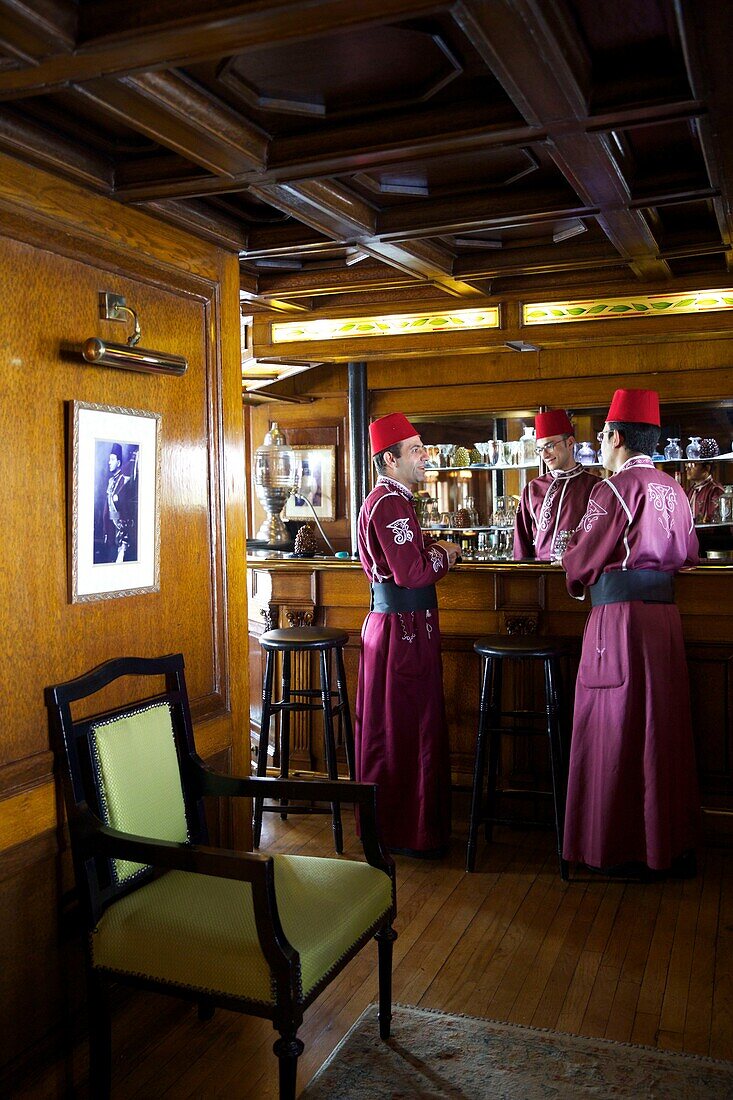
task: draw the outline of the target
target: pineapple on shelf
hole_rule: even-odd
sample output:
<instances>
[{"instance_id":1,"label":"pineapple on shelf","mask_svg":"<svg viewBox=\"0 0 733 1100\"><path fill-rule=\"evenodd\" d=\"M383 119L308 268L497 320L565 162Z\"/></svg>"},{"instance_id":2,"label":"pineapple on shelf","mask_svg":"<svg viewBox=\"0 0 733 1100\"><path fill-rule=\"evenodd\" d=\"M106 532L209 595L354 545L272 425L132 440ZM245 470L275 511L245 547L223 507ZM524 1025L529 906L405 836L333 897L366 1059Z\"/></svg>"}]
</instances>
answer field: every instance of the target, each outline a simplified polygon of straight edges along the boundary
<instances>
[{"instance_id":1,"label":"pineapple on shelf","mask_svg":"<svg viewBox=\"0 0 733 1100\"><path fill-rule=\"evenodd\" d=\"M483 459L481 454L477 448L475 447L470 449L469 456L469 460L471 465L483 463Z\"/></svg>"},{"instance_id":2,"label":"pineapple on shelf","mask_svg":"<svg viewBox=\"0 0 733 1100\"><path fill-rule=\"evenodd\" d=\"M304 557L312 557L316 554L318 547L316 538L313 529L309 523L304 523L297 531L294 542L294 555Z\"/></svg>"},{"instance_id":3,"label":"pineapple on shelf","mask_svg":"<svg viewBox=\"0 0 733 1100\"><path fill-rule=\"evenodd\" d=\"M459 467L468 466L470 463L470 457L469 450L464 446L459 445L456 448L452 456L452 460L451 464L455 467Z\"/></svg>"}]
</instances>

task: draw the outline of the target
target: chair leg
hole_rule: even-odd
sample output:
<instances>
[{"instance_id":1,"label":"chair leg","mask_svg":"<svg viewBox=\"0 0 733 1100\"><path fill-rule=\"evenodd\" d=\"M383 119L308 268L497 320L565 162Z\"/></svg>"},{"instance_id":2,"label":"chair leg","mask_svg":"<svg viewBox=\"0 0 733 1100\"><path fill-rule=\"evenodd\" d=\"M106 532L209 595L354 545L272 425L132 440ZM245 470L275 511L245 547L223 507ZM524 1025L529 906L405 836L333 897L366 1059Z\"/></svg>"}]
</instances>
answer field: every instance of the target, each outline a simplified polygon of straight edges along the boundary
<instances>
[{"instance_id":1,"label":"chair leg","mask_svg":"<svg viewBox=\"0 0 733 1100\"><path fill-rule=\"evenodd\" d=\"M257 766L257 776L262 777L266 776L271 712L273 677L274 673L275 655L273 651L267 650L265 672L263 682L261 718ZM261 836L263 809L263 797L255 796L253 803L253 848L259 848Z\"/></svg>"},{"instance_id":2,"label":"chair leg","mask_svg":"<svg viewBox=\"0 0 733 1100\"><path fill-rule=\"evenodd\" d=\"M107 1100L111 1094L111 1019L107 981L89 967L87 979L89 1027L90 1079L90 1095L96 1100Z\"/></svg>"},{"instance_id":3,"label":"chair leg","mask_svg":"<svg viewBox=\"0 0 733 1100\"><path fill-rule=\"evenodd\" d=\"M336 653L337 688L343 723L344 743L350 780L355 781L355 755L353 726L350 712L346 676L342 648L338 647Z\"/></svg>"},{"instance_id":4,"label":"chair leg","mask_svg":"<svg viewBox=\"0 0 733 1100\"><path fill-rule=\"evenodd\" d=\"M283 707L280 718L280 775L284 778L289 778L290 750L290 712L288 708L291 700L291 653L285 650L282 657L282 699ZM283 797L280 801L281 810L286 809L289 800ZM281 812L281 820L287 820L287 812Z\"/></svg>"},{"instance_id":5,"label":"chair leg","mask_svg":"<svg viewBox=\"0 0 733 1100\"><path fill-rule=\"evenodd\" d=\"M338 780L331 699L329 655L325 649L320 651L321 690L324 731L324 743L326 763L329 779ZM343 854L343 835L340 802L334 800L331 804L333 830L336 850L338 854Z\"/></svg>"},{"instance_id":6,"label":"chair leg","mask_svg":"<svg viewBox=\"0 0 733 1100\"><path fill-rule=\"evenodd\" d=\"M546 658L544 662L547 722L553 793L557 850L561 877L564 881L568 881L568 866L562 855L564 826L565 792L564 769L560 722L556 662L554 658Z\"/></svg>"},{"instance_id":7,"label":"chair leg","mask_svg":"<svg viewBox=\"0 0 733 1100\"><path fill-rule=\"evenodd\" d=\"M297 1068L298 1059L304 1048L303 1042L297 1038L296 1030L281 1030L279 1039L274 1042L273 1049L279 1060L279 1100L295 1100L296 1096Z\"/></svg>"},{"instance_id":8,"label":"chair leg","mask_svg":"<svg viewBox=\"0 0 733 1100\"><path fill-rule=\"evenodd\" d=\"M398 934L389 926L376 933L376 938L378 946L379 1002L378 1016L380 1039L385 1040L390 1037L392 997L392 968L393 946Z\"/></svg>"}]
</instances>

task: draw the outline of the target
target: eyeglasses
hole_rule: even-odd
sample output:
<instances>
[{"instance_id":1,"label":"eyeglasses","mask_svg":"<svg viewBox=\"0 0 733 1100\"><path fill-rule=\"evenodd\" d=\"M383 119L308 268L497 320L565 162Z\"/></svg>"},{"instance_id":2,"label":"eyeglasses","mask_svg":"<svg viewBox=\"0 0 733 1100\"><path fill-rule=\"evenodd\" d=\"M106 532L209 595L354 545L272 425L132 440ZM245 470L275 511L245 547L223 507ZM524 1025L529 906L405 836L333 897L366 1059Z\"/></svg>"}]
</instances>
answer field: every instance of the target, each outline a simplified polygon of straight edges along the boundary
<instances>
[{"instance_id":1,"label":"eyeglasses","mask_svg":"<svg viewBox=\"0 0 733 1100\"><path fill-rule=\"evenodd\" d=\"M566 436L564 438L546 443L535 448L535 452L539 457L545 453L552 453L557 445L565 441Z\"/></svg>"},{"instance_id":2,"label":"eyeglasses","mask_svg":"<svg viewBox=\"0 0 733 1100\"><path fill-rule=\"evenodd\" d=\"M610 438L614 433L615 429L610 429L612 430L598 432L596 437L598 442L602 443L604 438L606 435Z\"/></svg>"}]
</instances>

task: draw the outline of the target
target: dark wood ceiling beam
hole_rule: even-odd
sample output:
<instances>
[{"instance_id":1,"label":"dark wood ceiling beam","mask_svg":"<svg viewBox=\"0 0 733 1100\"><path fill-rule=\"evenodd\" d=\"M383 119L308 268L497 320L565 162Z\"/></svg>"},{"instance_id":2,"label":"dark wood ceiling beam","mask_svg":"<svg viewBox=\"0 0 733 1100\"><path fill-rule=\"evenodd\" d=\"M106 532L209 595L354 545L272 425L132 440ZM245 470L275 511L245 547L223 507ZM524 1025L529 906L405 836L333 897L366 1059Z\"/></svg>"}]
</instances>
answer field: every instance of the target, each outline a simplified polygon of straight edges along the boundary
<instances>
[{"instance_id":1,"label":"dark wood ceiling beam","mask_svg":"<svg viewBox=\"0 0 733 1100\"><path fill-rule=\"evenodd\" d=\"M733 142L733 93L730 76L730 44L733 39L733 6L728 3L702 3L697 0L676 0L675 9L692 91L696 96L706 98L709 115L698 122L698 131L707 170L712 183L719 193L713 205L722 240L727 246L733 243ZM733 252L726 253L727 269L733 272Z\"/></svg>"},{"instance_id":2,"label":"dark wood ceiling beam","mask_svg":"<svg viewBox=\"0 0 733 1100\"><path fill-rule=\"evenodd\" d=\"M279 184L249 187L250 193L258 199L292 215L326 236L344 243L375 235L376 212L371 206L337 183L321 181L303 181L297 185Z\"/></svg>"},{"instance_id":3,"label":"dark wood ceiling beam","mask_svg":"<svg viewBox=\"0 0 733 1100\"><path fill-rule=\"evenodd\" d=\"M21 0L0 0L0 48L20 61L34 64L51 54L70 53L76 45L78 6L71 0L36 0L32 4Z\"/></svg>"},{"instance_id":4,"label":"dark wood ceiling beam","mask_svg":"<svg viewBox=\"0 0 733 1100\"><path fill-rule=\"evenodd\" d=\"M501 252L487 252L480 255L467 256L456 259L454 266L454 273L466 278L510 276L525 273L537 273L620 265L619 255L609 242L602 241L571 242L530 247L507 249Z\"/></svg>"},{"instance_id":5,"label":"dark wood ceiling beam","mask_svg":"<svg viewBox=\"0 0 733 1100\"><path fill-rule=\"evenodd\" d=\"M180 75L171 73L156 73L113 80L91 81L75 90L78 96L91 102L128 126L209 171L226 176L230 176L265 165L267 139L259 130Z\"/></svg>"},{"instance_id":6,"label":"dark wood ceiling beam","mask_svg":"<svg viewBox=\"0 0 733 1100\"><path fill-rule=\"evenodd\" d=\"M33 163L47 170L59 173L95 190L111 193L114 181L114 172L112 163L104 157L63 138L45 128L25 120L18 119L10 109L0 109L0 148L14 156Z\"/></svg>"},{"instance_id":7,"label":"dark wood ceiling beam","mask_svg":"<svg viewBox=\"0 0 733 1100\"><path fill-rule=\"evenodd\" d=\"M598 208L581 203L566 187L550 191L512 195L499 192L481 193L399 205L384 211L379 216L377 230L380 240L397 242L401 239L457 233L473 232L489 228L537 224L570 217L590 217L598 214Z\"/></svg>"},{"instance_id":8,"label":"dark wood ceiling beam","mask_svg":"<svg viewBox=\"0 0 733 1100\"><path fill-rule=\"evenodd\" d=\"M629 210L629 190L604 134L586 133L588 68L582 44L562 15L562 5L546 6L538 0L497 0L489 6L477 0L466 0L455 7L455 17L529 124L545 128L548 134L548 151L575 191L587 205L599 207L603 212L597 220L610 241L641 279L672 277L668 266L658 258L659 247L641 210Z\"/></svg>"},{"instance_id":9,"label":"dark wood ceiling beam","mask_svg":"<svg viewBox=\"0 0 733 1100\"><path fill-rule=\"evenodd\" d=\"M331 272L322 270L291 273L260 275L258 282L259 295L263 297L272 296L291 299L342 293L364 293L376 290L409 288L414 285L414 277L400 272L381 263L366 261L352 268L338 268Z\"/></svg>"},{"instance_id":10,"label":"dark wood ceiling beam","mask_svg":"<svg viewBox=\"0 0 733 1100\"><path fill-rule=\"evenodd\" d=\"M287 314L301 314L311 312L311 303L306 304L262 296L258 292L249 290L242 286L240 290L240 301L250 306L257 306L263 311L275 311Z\"/></svg>"},{"instance_id":11,"label":"dark wood ceiling beam","mask_svg":"<svg viewBox=\"0 0 733 1100\"><path fill-rule=\"evenodd\" d=\"M489 113L485 108L468 107L459 110L453 106L419 113L407 112L390 116L388 127L382 119L321 128L304 136L273 139L268 156L268 174L274 179L300 178L321 174L340 174L380 167L413 159L465 155L484 149L523 146L544 140L547 134L540 128L526 125L518 119L515 109L503 106Z\"/></svg>"},{"instance_id":12,"label":"dark wood ceiling beam","mask_svg":"<svg viewBox=\"0 0 733 1100\"><path fill-rule=\"evenodd\" d=\"M708 184L686 185L679 183L666 188L650 187L645 190L641 188L635 188L629 205L629 209L636 209L654 207L661 207L694 201L713 199L719 198L719 191Z\"/></svg>"},{"instance_id":13,"label":"dark wood ceiling beam","mask_svg":"<svg viewBox=\"0 0 733 1100\"><path fill-rule=\"evenodd\" d=\"M691 120L705 116L707 112L705 104L699 99L682 98L649 105L619 107L618 109L591 114L585 122L585 131L589 133L636 129L642 127ZM557 123L557 129L562 128L562 123ZM573 121L572 125L575 129L578 125Z\"/></svg>"},{"instance_id":14,"label":"dark wood ceiling beam","mask_svg":"<svg viewBox=\"0 0 733 1100\"><path fill-rule=\"evenodd\" d=\"M317 4L304 0L241 0L237 3L213 0L208 4L166 5L167 21L161 22L157 4L135 5L138 13L125 19L126 4L112 2L97 6L99 36L86 40L73 54L56 54L31 67L0 72L0 98L42 94L59 87L125 72L153 70L227 56L274 42L304 41L329 33L431 13L449 6L424 0L329 0Z\"/></svg>"},{"instance_id":15,"label":"dark wood ceiling beam","mask_svg":"<svg viewBox=\"0 0 733 1100\"><path fill-rule=\"evenodd\" d=\"M400 242L383 240L376 230L376 212L372 207L346 188L336 183L315 180L302 182L297 185L277 185L250 189L251 193L281 210L285 210L320 232L342 243L356 244L377 259L420 280L428 281L452 296L475 296L476 289L463 281L454 278L451 268L453 259L445 250L431 243L420 241Z\"/></svg>"},{"instance_id":16,"label":"dark wood ceiling beam","mask_svg":"<svg viewBox=\"0 0 733 1100\"><path fill-rule=\"evenodd\" d=\"M227 250L239 252L247 246L246 228L240 220L228 217L205 204L192 201L182 202L165 201L151 204L147 209L167 221L192 232Z\"/></svg>"},{"instance_id":17,"label":"dark wood ceiling beam","mask_svg":"<svg viewBox=\"0 0 733 1100\"><path fill-rule=\"evenodd\" d=\"M142 174L135 182L126 181L116 190L120 201L136 203L169 198L193 198L241 191L251 184L294 181L325 175L342 175L355 170L374 169L419 158L468 155L479 150L529 146L546 140L546 130L512 124L514 116L504 111L492 122L487 124L483 113L450 111L420 115L419 119L410 114L391 119L388 135L382 123L369 123L334 129L328 133L309 134L306 138L274 139L269 147L267 168L260 170L245 171L230 178L212 175L184 180L158 176L152 171L146 179ZM588 120L588 133L603 132L643 125L645 113L641 107L618 111ZM668 122L698 117L702 114L699 102L686 101L660 105L647 111L650 118Z\"/></svg>"},{"instance_id":18,"label":"dark wood ceiling beam","mask_svg":"<svg viewBox=\"0 0 733 1100\"><path fill-rule=\"evenodd\" d=\"M415 241L400 243L374 239L370 242L364 241L360 242L360 246L375 258L413 276L417 279L429 282L438 289L454 297L474 297L483 293L469 283L454 276L452 269L452 259L442 250L425 241Z\"/></svg>"},{"instance_id":19,"label":"dark wood ceiling beam","mask_svg":"<svg viewBox=\"0 0 733 1100\"><path fill-rule=\"evenodd\" d=\"M248 248L242 259L246 261L253 261L259 258L269 258L293 256L302 257L313 256L317 258L322 252L333 252L334 242L329 239L305 237L303 231L307 232L308 227L299 226L298 223L289 222L284 226L275 228L283 230L281 234L276 233L275 229L265 228L255 225L250 225L248 237Z\"/></svg>"}]
</instances>

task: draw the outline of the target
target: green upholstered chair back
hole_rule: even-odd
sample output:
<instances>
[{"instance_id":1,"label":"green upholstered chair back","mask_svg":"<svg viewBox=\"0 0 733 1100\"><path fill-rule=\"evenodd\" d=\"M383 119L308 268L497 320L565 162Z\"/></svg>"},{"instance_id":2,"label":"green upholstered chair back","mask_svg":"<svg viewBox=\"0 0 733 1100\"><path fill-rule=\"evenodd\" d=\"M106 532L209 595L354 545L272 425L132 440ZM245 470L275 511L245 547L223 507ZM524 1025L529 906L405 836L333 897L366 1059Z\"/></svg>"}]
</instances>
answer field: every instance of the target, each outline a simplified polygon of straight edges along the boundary
<instances>
[{"instance_id":1,"label":"green upholstered chair back","mask_svg":"<svg viewBox=\"0 0 733 1100\"><path fill-rule=\"evenodd\" d=\"M89 737L92 763L98 791L100 813L105 824L121 831L161 840L187 842L189 836L170 706L166 700L131 710L127 713L89 725ZM119 860L112 860L113 879L121 885L148 869L145 865Z\"/></svg>"},{"instance_id":2,"label":"green upholstered chair back","mask_svg":"<svg viewBox=\"0 0 733 1100\"><path fill-rule=\"evenodd\" d=\"M81 676L45 689L53 748L68 765L61 770L77 883L86 887L81 896L88 928L93 929L110 903L149 881L155 873L147 865L97 854L89 859L85 839L95 827L94 819L123 833L174 843L209 844L202 795L192 776L199 775L182 654L172 654L161 657L123 657L109 660ZM129 693L130 701L125 705L93 712L94 698L111 688L116 698ZM127 677L133 678L128 686L120 682Z\"/></svg>"}]
</instances>

